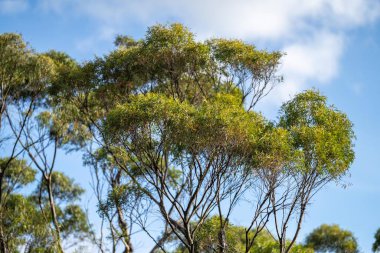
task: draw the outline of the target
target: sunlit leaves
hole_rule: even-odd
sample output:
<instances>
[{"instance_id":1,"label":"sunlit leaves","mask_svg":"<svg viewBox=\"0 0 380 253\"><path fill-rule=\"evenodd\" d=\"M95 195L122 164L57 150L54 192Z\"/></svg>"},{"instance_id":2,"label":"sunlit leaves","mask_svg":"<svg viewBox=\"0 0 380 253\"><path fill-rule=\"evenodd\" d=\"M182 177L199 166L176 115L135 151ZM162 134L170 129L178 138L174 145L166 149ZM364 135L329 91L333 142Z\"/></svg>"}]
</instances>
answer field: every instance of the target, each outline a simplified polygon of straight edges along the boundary
<instances>
[{"instance_id":1,"label":"sunlit leaves","mask_svg":"<svg viewBox=\"0 0 380 253\"><path fill-rule=\"evenodd\" d=\"M7 100L11 99L15 100L22 99L26 99L32 97L36 97L43 98L42 95L49 83L54 73L54 68L53 63L50 58L33 52L22 39L21 35L10 33L0 34L0 82L2 83L0 95L3 104Z\"/></svg>"},{"instance_id":2,"label":"sunlit leaves","mask_svg":"<svg viewBox=\"0 0 380 253\"><path fill-rule=\"evenodd\" d=\"M302 153L304 161L303 167L308 170L316 169L320 174L327 174L335 178L345 173L348 168L354 160L353 142L354 136L352 128L352 124L345 114L341 112L332 106L328 106L325 97L314 91L307 91L298 95L292 100L285 104L282 108L280 120L280 125L289 131L293 139L294 148Z\"/></svg>"},{"instance_id":3,"label":"sunlit leaves","mask_svg":"<svg viewBox=\"0 0 380 253\"><path fill-rule=\"evenodd\" d=\"M220 95L197 106L161 95L150 93L146 95L138 95L130 98L130 102L119 107L109 114L107 122L109 136L112 138L117 136L117 134L123 134L126 138L129 132L129 137L139 143L144 139L154 141L155 138L164 138L165 143L170 146L174 146L188 150L199 151L203 149L208 149L220 147L232 151L239 149L241 153L247 151L250 147L259 141L259 134L264 131L265 125L265 121L261 115L251 112L246 112L237 99L230 95Z\"/></svg>"},{"instance_id":4,"label":"sunlit leaves","mask_svg":"<svg viewBox=\"0 0 380 253\"><path fill-rule=\"evenodd\" d=\"M83 194L84 190L77 184L74 183L72 179L68 177L61 172L56 171L51 174L51 178L52 190L53 195L58 202L71 202L79 199L79 197ZM48 199L48 194L46 186L46 182L45 181L38 187L38 191L41 191L42 197Z\"/></svg>"},{"instance_id":5,"label":"sunlit leaves","mask_svg":"<svg viewBox=\"0 0 380 253\"><path fill-rule=\"evenodd\" d=\"M32 183L35 179L36 171L29 166L25 160L12 159L6 158L0 158L0 170L5 170L4 177L5 177L3 186L3 192L12 192L28 184Z\"/></svg>"}]
</instances>

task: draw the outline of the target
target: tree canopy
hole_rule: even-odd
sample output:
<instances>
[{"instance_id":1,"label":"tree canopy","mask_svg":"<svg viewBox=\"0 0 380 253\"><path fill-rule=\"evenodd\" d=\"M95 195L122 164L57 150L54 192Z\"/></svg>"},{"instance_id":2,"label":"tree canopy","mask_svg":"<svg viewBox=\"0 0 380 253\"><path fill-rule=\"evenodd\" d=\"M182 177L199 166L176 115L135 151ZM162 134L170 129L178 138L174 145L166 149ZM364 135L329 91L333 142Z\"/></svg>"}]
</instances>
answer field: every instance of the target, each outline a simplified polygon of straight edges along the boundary
<instances>
[{"instance_id":1,"label":"tree canopy","mask_svg":"<svg viewBox=\"0 0 380 253\"><path fill-rule=\"evenodd\" d=\"M0 227L0 241L2 249L13 250L21 245L51 248L55 252L64 252L63 244L71 238L83 238L91 232L83 210L75 203L83 192L82 188L55 168L56 157L62 148L71 153L80 150L85 153L85 163L93 173L93 189L98 202L98 211L103 224L100 233L91 236L101 252L134 252L132 234L139 229L155 241L155 245L151 252L169 252L172 241L178 245L177 251L188 252L310 252L310 248L295 244L307 209L313 196L329 182L338 182L347 172L354 159L352 124L346 115L327 102L327 98L315 90L304 91L282 105L277 121L268 120L255 107L283 79L277 72L283 52L260 50L253 45L240 40L217 38L201 41L185 26L176 23L168 25L156 25L149 28L144 38L137 40L128 36L119 35L115 41L116 48L106 55L79 63L63 52L51 51L40 55L29 48L19 35L5 34L0 36L1 72L1 120L6 126L0 126L2 139L13 146L10 156L1 161L1 216L6 218L8 206L28 201L25 212L35 213L46 218L42 226L50 225L49 234L27 234L31 241L14 242L11 249L6 225ZM246 212L248 227L233 226L229 221L237 206L246 201L252 208ZM32 196L12 194L13 201L5 200L5 195L11 184L14 189L35 181L37 173L40 179ZM163 228L159 235L155 234L149 225L152 218ZM24 231L14 238L21 241ZM294 226L294 233L290 233L288 226ZM24 162L18 156L26 157Z\"/></svg>"},{"instance_id":2,"label":"tree canopy","mask_svg":"<svg viewBox=\"0 0 380 253\"><path fill-rule=\"evenodd\" d=\"M358 244L354 236L351 231L341 229L338 225L328 225L324 224L319 227L315 229L307 236L306 241L306 246L313 248L317 252L325 252L348 253L354 253L359 252Z\"/></svg>"}]
</instances>

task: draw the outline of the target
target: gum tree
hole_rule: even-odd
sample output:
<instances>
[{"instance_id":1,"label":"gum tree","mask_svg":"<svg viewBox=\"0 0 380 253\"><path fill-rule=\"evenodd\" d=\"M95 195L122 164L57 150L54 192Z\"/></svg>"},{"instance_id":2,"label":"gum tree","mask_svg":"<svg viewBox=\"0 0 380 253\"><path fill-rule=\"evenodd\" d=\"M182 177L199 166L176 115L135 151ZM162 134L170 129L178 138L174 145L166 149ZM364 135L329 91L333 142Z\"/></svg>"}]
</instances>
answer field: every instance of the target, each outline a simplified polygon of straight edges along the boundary
<instances>
[{"instance_id":1,"label":"gum tree","mask_svg":"<svg viewBox=\"0 0 380 253\"><path fill-rule=\"evenodd\" d=\"M135 223L157 243L151 251L164 250L166 241L174 235L190 253L199 251L198 233L203 223L215 212L219 220L217 252L228 252L227 227L234 207L244 199L248 199L254 207L250 224L245 231L245 252L249 252L260 234L266 231L276 238L280 252L291 252L301 228L306 209L314 195L329 182L338 181L346 173L354 158L352 125L346 115L327 103L326 98L315 91L306 91L284 104L280 112L279 122L270 122L255 110L255 106L282 78L276 74L282 54L258 49L251 45L238 40L216 39L198 42L188 29L177 23L166 26L158 25L150 27L142 40L135 40L129 37L119 36L116 41L117 48L107 55L82 64L77 64L66 56L55 57L59 72L51 89L55 110L61 119L65 119L80 138L90 144L87 149L92 161L88 164L94 168L98 186L105 184L109 187L106 195L96 188L103 217L108 220L112 235L114 252L119 241L123 242L125 252L132 252L131 227ZM146 214L155 212L162 223L163 233L156 239L146 224ZM143 205L131 205L137 195L145 200ZM295 233L290 236L288 228L294 220ZM118 216L115 220L108 218L111 214ZM275 231L269 231L268 227L274 227Z\"/></svg>"},{"instance_id":2,"label":"gum tree","mask_svg":"<svg viewBox=\"0 0 380 253\"><path fill-rule=\"evenodd\" d=\"M157 25L149 28L145 38L139 41L120 36L117 40L117 49L106 56L80 66L75 66L68 72L64 69L56 83L55 93L59 99L66 99L67 103L76 107L78 116L71 120L88 126L96 145L106 151L122 174L126 181L131 181L143 192L161 213L166 227L162 237L158 240L157 245L172 233L176 233L190 247L194 247L193 238L197 228L189 224L197 214L202 216L201 223L213 209L229 196L235 196L231 206L235 205L245 188L238 185L241 175L247 180L247 167L251 159L247 154L254 151L255 136L265 129L267 123L260 115L252 111L253 106L282 78L275 75L281 53L258 50L253 46L237 40L216 39L198 43L191 32L178 23L168 26ZM122 107L126 110L126 117L136 117L136 124L129 127L133 129L140 129L143 124L151 125L155 132L149 132L149 128L133 133L119 126L124 123ZM163 167L161 179L154 174L158 166ZM122 141L124 132L126 136L134 136L132 140ZM236 168L240 173L232 174L230 167ZM212 116L215 110L220 117L220 121ZM172 120L174 125L166 127L166 122ZM170 199L170 206L164 206L163 202ZM129 110L129 106L136 106L136 111ZM188 135L181 134L181 130L188 131ZM253 125L244 129L251 120ZM127 124L132 124L132 120L126 119ZM147 194L154 189L154 196ZM239 147L238 141L246 143ZM153 149L145 150L151 144ZM156 181L149 180L153 175ZM111 136L116 132L120 136ZM245 144L248 150L242 150ZM193 181L195 185L186 185ZM125 106L115 107L120 103ZM225 144L223 137L228 139Z\"/></svg>"},{"instance_id":3,"label":"gum tree","mask_svg":"<svg viewBox=\"0 0 380 253\"><path fill-rule=\"evenodd\" d=\"M280 244L280 252L289 252L297 237L302 225L306 210L313 196L328 183L333 181L338 182L347 172L354 159L353 142L354 135L352 128L352 124L346 115L333 106L328 105L325 97L314 91L306 91L306 92L296 95L294 99L284 104L281 109L279 127L287 130L291 137L292 153L291 159L282 170L277 173L276 180L280 182L282 186L271 192L270 201L273 208L273 222L275 226L275 233ZM285 243L288 235L288 227L294 219L295 232L290 238L290 244Z\"/></svg>"}]
</instances>

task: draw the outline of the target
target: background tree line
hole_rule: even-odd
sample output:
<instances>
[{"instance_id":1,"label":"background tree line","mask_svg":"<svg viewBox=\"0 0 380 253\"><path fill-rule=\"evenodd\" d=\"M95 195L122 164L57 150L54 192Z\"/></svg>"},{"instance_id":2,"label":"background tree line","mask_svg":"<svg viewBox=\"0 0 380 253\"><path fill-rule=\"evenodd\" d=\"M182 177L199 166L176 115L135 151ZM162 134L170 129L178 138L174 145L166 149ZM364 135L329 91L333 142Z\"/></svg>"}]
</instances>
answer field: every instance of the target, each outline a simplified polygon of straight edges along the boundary
<instances>
[{"instance_id":1,"label":"background tree line","mask_svg":"<svg viewBox=\"0 0 380 253\"><path fill-rule=\"evenodd\" d=\"M116 49L105 56L79 63L63 52L36 53L16 34L0 34L0 109L0 146L4 151L0 161L0 252L62 252L86 238L102 252L134 252L133 234L140 230L145 233L156 243L150 252L306 252L335 250L339 252L356 252L357 244L351 233L343 234L344 246L320 246L318 234L341 230L337 227L322 227L311 234L304 246L296 243L306 211L313 196L329 182L339 183L354 160L352 124L345 114L327 103L327 98L313 89L297 95L281 107L277 121L271 121L255 110L255 106L283 79L276 73L283 53L259 50L252 45L238 40L216 39L197 41L189 30L180 24L150 26L144 39L138 40L125 36L118 36L115 41ZM94 192L97 199L101 225L100 231L93 231L82 208L76 202L84 190L55 168L56 157L63 151L68 152L84 151L84 162L92 171ZM251 208L245 212L248 227L236 227L229 220L240 204L247 201ZM154 221L159 223L162 231L158 237L149 224ZM326 241L336 241L334 236Z\"/></svg>"}]
</instances>

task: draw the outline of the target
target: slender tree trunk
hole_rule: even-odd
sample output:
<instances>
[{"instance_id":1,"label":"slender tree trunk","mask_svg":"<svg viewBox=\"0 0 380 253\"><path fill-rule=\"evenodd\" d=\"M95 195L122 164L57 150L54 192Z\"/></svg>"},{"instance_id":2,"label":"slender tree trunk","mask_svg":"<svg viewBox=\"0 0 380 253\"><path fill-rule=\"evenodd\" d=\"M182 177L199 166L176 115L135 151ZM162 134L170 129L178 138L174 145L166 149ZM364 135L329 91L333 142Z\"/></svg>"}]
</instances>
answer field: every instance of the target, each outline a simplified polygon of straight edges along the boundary
<instances>
[{"instance_id":1,"label":"slender tree trunk","mask_svg":"<svg viewBox=\"0 0 380 253\"><path fill-rule=\"evenodd\" d=\"M0 225L0 252L3 253L8 253L6 241L4 232L3 223L3 190L2 192L3 187L4 169L5 168L0 168L1 172L0 170L0 220L1 224Z\"/></svg>"},{"instance_id":2,"label":"slender tree trunk","mask_svg":"<svg viewBox=\"0 0 380 253\"><path fill-rule=\"evenodd\" d=\"M191 246L190 244L189 253L196 253L196 248L194 244L192 244Z\"/></svg>"},{"instance_id":3,"label":"slender tree trunk","mask_svg":"<svg viewBox=\"0 0 380 253\"><path fill-rule=\"evenodd\" d=\"M119 226L122 232L122 235L125 247L124 253L132 253L133 251L133 247L131 242L127 223L124 218L123 212L120 206L119 201L116 201L117 211L118 216L118 220Z\"/></svg>"},{"instance_id":4,"label":"slender tree trunk","mask_svg":"<svg viewBox=\"0 0 380 253\"><path fill-rule=\"evenodd\" d=\"M219 242L219 253L225 253L227 248L227 244L225 228L223 228L225 227L221 228L218 236Z\"/></svg>"},{"instance_id":5,"label":"slender tree trunk","mask_svg":"<svg viewBox=\"0 0 380 253\"><path fill-rule=\"evenodd\" d=\"M128 225L124 217L124 213L122 207L122 206L118 197L114 199L116 206L118 220L118 224L121 230L122 234L122 241L125 247L124 252L122 253L131 253L134 251L133 248L131 241ZM119 170L116 176L115 180L112 184L112 188L121 184L121 170Z\"/></svg>"},{"instance_id":6,"label":"slender tree trunk","mask_svg":"<svg viewBox=\"0 0 380 253\"><path fill-rule=\"evenodd\" d=\"M302 203L304 204L301 204L301 209L299 218L297 224L298 222L295 234L292 241L290 243L286 251L286 253L290 252L290 251L294 244L296 240L301 229L302 224L304 215L305 214L306 204Z\"/></svg>"},{"instance_id":7,"label":"slender tree trunk","mask_svg":"<svg viewBox=\"0 0 380 253\"><path fill-rule=\"evenodd\" d=\"M52 190L51 179L51 174L46 178L47 180L47 187L49 198L49 202L52 220L54 225L55 231L56 240L58 248L58 252L60 253L64 253L61 243L60 227L59 224L57 217L55 205L54 198Z\"/></svg>"},{"instance_id":8,"label":"slender tree trunk","mask_svg":"<svg viewBox=\"0 0 380 253\"><path fill-rule=\"evenodd\" d=\"M5 237L3 229L3 227L1 224L0 229L0 252L3 253L8 253Z\"/></svg>"},{"instance_id":9,"label":"slender tree trunk","mask_svg":"<svg viewBox=\"0 0 380 253\"><path fill-rule=\"evenodd\" d=\"M287 251L286 243L286 239L285 235L281 238L280 249L280 253L286 253Z\"/></svg>"}]
</instances>

